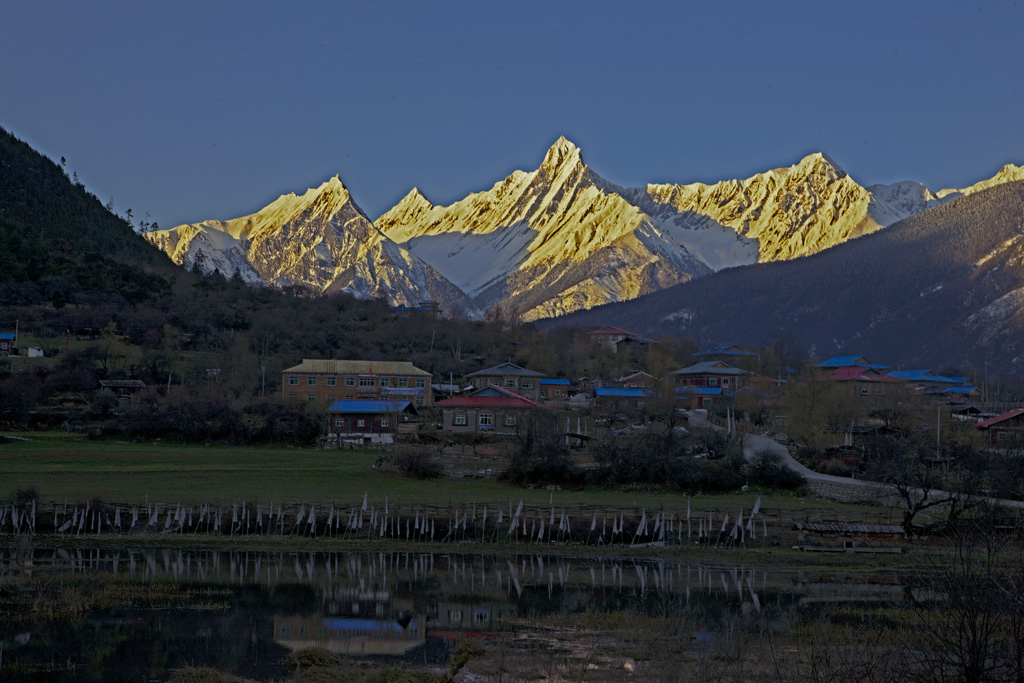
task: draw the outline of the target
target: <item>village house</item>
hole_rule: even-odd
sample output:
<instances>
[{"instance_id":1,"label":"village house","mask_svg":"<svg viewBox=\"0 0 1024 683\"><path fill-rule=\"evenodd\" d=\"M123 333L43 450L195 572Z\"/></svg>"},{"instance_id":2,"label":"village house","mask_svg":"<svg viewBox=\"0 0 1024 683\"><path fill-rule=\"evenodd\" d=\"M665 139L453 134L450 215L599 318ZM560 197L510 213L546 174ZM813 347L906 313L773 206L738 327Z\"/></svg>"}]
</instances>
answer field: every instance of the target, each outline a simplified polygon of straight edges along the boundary
<instances>
[{"instance_id":1,"label":"village house","mask_svg":"<svg viewBox=\"0 0 1024 683\"><path fill-rule=\"evenodd\" d=\"M478 390L494 386L500 387L532 401L539 401L541 397L541 380L547 376L543 373L524 368L509 362L468 374L466 380L472 383L473 387Z\"/></svg>"},{"instance_id":2,"label":"village house","mask_svg":"<svg viewBox=\"0 0 1024 683\"><path fill-rule=\"evenodd\" d=\"M879 369L865 366L842 366L834 369L827 375L826 379L848 386L853 395L864 400L883 397L895 391L906 388L904 381L886 374Z\"/></svg>"},{"instance_id":3,"label":"village house","mask_svg":"<svg viewBox=\"0 0 1024 683\"><path fill-rule=\"evenodd\" d=\"M888 369L888 366L872 363L863 356L854 356L835 356L819 363L815 366L828 371L844 368L855 368L876 370L880 372Z\"/></svg>"},{"instance_id":4,"label":"village house","mask_svg":"<svg viewBox=\"0 0 1024 683\"><path fill-rule=\"evenodd\" d=\"M560 400L565 400L569 397L570 381L566 379L545 378L540 380L540 385L542 397L545 401Z\"/></svg>"},{"instance_id":5,"label":"village house","mask_svg":"<svg viewBox=\"0 0 1024 683\"><path fill-rule=\"evenodd\" d=\"M635 333L625 330L619 327L610 326L599 328L588 331L589 338L599 344L605 345L615 351L617 347L617 344L625 339L637 337Z\"/></svg>"},{"instance_id":6,"label":"village house","mask_svg":"<svg viewBox=\"0 0 1024 683\"><path fill-rule=\"evenodd\" d=\"M114 394L118 400L126 400L146 387L143 381L136 379L124 379L120 380L100 380L99 384L101 388L100 391L108 391Z\"/></svg>"},{"instance_id":7,"label":"village house","mask_svg":"<svg viewBox=\"0 0 1024 683\"><path fill-rule=\"evenodd\" d=\"M15 351L16 337L15 333L0 333L0 356L7 356L12 355Z\"/></svg>"},{"instance_id":8,"label":"village house","mask_svg":"<svg viewBox=\"0 0 1024 683\"><path fill-rule=\"evenodd\" d=\"M407 400L355 400L337 400L327 408L328 438L339 441L359 441L363 443L382 444L392 444L402 418L414 417L417 413L411 402Z\"/></svg>"},{"instance_id":9,"label":"village house","mask_svg":"<svg viewBox=\"0 0 1024 683\"><path fill-rule=\"evenodd\" d=\"M723 395L723 387L683 386L675 388L675 397L680 403L682 407L691 410L707 410L711 408L716 399L720 399Z\"/></svg>"},{"instance_id":10,"label":"village house","mask_svg":"<svg viewBox=\"0 0 1024 683\"><path fill-rule=\"evenodd\" d=\"M652 388L655 384L655 378L651 375L643 371L639 371L620 378L618 381L624 388L632 389L643 388Z\"/></svg>"},{"instance_id":11,"label":"village house","mask_svg":"<svg viewBox=\"0 0 1024 683\"><path fill-rule=\"evenodd\" d=\"M442 430L452 432L482 432L498 434L514 434L529 413L541 411L554 415L551 410L533 401L504 388L492 385L474 392L466 396L460 396L438 402L435 406L442 410Z\"/></svg>"},{"instance_id":12,"label":"village house","mask_svg":"<svg viewBox=\"0 0 1024 683\"><path fill-rule=\"evenodd\" d=\"M747 371L731 366L722 361L703 361L670 373L670 383L677 390L687 387L701 388L720 389L725 393L735 392L741 386L743 378L749 375Z\"/></svg>"},{"instance_id":13,"label":"village house","mask_svg":"<svg viewBox=\"0 0 1024 683\"><path fill-rule=\"evenodd\" d=\"M282 371L282 398L332 403L339 400L376 400L409 401L418 407L433 405L430 373L416 367L411 362L317 359L304 359L301 364Z\"/></svg>"},{"instance_id":14,"label":"village house","mask_svg":"<svg viewBox=\"0 0 1024 683\"><path fill-rule=\"evenodd\" d=\"M1002 449L1014 449L1024 447L1024 408L1018 408L978 423L974 427L982 431L991 447Z\"/></svg>"},{"instance_id":15,"label":"village house","mask_svg":"<svg viewBox=\"0 0 1024 683\"><path fill-rule=\"evenodd\" d=\"M595 405L604 407L613 406L624 408L633 408L642 409L645 405L646 401L653 397L654 393L650 389L638 388L596 388L594 392Z\"/></svg>"},{"instance_id":16,"label":"village house","mask_svg":"<svg viewBox=\"0 0 1024 683\"><path fill-rule=\"evenodd\" d=\"M710 360L723 360L728 358L749 357L755 358L759 356L758 353L746 350L735 344L730 344L719 345L691 354L695 357L701 357Z\"/></svg>"}]
</instances>

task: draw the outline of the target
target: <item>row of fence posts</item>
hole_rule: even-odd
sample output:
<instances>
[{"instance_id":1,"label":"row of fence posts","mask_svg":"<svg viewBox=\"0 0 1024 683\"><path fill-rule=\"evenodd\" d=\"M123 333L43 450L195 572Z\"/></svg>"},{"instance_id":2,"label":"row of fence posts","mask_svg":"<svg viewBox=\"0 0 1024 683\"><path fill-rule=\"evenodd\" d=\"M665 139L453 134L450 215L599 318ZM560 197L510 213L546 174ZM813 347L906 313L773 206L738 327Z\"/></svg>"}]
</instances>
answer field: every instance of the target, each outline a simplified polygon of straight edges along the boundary
<instances>
[{"instance_id":1,"label":"row of fence posts","mask_svg":"<svg viewBox=\"0 0 1024 683\"><path fill-rule=\"evenodd\" d=\"M734 517L728 513L716 520L714 512L693 512L689 500L685 511L628 511L580 505L567 507L527 505L523 502L503 504L395 505L386 496L383 504L371 502L365 494L357 505L264 502L194 505L149 503L135 504L53 503L52 526L43 521L44 511L35 504L0 504L0 533L29 534L48 532L65 535L112 533L131 534L187 534L296 536L358 540L385 540L455 542L574 543L589 545L652 546L691 543L718 546L749 545L768 537L767 519L760 512L760 496L749 511L740 508Z\"/></svg>"}]
</instances>

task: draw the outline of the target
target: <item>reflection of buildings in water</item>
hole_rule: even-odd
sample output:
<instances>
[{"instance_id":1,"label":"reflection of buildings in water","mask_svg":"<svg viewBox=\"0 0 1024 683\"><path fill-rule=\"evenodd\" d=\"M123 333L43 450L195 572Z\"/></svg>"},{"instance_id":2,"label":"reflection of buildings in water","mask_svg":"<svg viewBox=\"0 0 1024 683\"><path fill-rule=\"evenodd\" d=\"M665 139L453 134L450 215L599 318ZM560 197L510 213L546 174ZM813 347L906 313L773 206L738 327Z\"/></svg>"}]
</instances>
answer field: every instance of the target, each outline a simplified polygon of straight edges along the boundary
<instances>
[{"instance_id":1,"label":"reflection of buildings in water","mask_svg":"<svg viewBox=\"0 0 1024 683\"><path fill-rule=\"evenodd\" d=\"M425 643L425 617L421 615L411 617L403 627L399 619L379 619L345 616L299 615L288 615L276 614L274 618L274 638L275 642L293 651L311 647L320 647L337 654L358 655L391 655L400 656Z\"/></svg>"},{"instance_id":2,"label":"reflection of buildings in water","mask_svg":"<svg viewBox=\"0 0 1024 683\"><path fill-rule=\"evenodd\" d=\"M488 639L501 637L497 632L503 630L503 624L506 614L515 612L511 602L476 602L472 603L443 601L438 603L434 613L427 623L429 630L427 635L448 640L456 640L461 637Z\"/></svg>"}]
</instances>

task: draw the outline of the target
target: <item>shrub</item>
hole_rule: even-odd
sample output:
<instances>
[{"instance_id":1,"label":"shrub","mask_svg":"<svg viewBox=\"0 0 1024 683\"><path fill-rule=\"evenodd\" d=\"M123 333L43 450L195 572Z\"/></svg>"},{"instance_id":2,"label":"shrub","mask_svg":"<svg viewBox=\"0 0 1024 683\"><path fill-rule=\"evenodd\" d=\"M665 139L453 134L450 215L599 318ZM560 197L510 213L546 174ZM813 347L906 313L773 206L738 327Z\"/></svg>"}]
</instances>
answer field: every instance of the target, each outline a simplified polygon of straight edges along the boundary
<instances>
[{"instance_id":1,"label":"shrub","mask_svg":"<svg viewBox=\"0 0 1024 683\"><path fill-rule=\"evenodd\" d=\"M422 480L439 478L443 473L443 468L439 463L435 462L429 453L415 449L403 449L395 453L395 462L398 469L408 476Z\"/></svg>"},{"instance_id":2,"label":"shrub","mask_svg":"<svg viewBox=\"0 0 1024 683\"><path fill-rule=\"evenodd\" d=\"M755 454L754 458L746 467L746 473L750 480L757 484L770 488L791 490L799 488L807 482L804 477L783 464L781 456L769 450L763 450Z\"/></svg>"}]
</instances>

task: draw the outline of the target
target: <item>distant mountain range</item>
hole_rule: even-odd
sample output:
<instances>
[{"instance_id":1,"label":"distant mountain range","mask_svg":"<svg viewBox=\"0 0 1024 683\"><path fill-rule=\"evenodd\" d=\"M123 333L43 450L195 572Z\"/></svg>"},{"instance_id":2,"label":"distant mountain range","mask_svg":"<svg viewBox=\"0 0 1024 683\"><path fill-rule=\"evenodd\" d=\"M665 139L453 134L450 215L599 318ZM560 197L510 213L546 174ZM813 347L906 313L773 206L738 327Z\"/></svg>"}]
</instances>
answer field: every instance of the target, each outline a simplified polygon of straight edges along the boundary
<instances>
[{"instance_id":1,"label":"distant mountain range","mask_svg":"<svg viewBox=\"0 0 1024 683\"><path fill-rule=\"evenodd\" d=\"M349 291L358 295L385 297L394 304L407 305L426 299L438 301L445 310L475 315L497 305L506 316L529 320L557 316L613 302L630 300L731 267L807 256L878 230L907 217L986 188L1024 178L1024 168L1008 165L991 179L963 189L932 192L918 182L862 187L825 154L812 154L791 167L771 170L744 180L623 188L602 179L584 163L579 149L565 138L556 140L535 172L517 171L484 192L475 193L449 206L436 206L415 189L372 224L336 177L300 196L285 195L253 215L226 221L208 221L150 233L146 237L182 266L231 276L236 272L249 283L283 287L301 285L315 292Z\"/></svg>"},{"instance_id":2,"label":"distant mountain range","mask_svg":"<svg viewBox=\"0 0 1024 683\"><path fill-rule=\"evenodd\" d=\"M931 196L910 188L915 196L940 205L917 213L883 230L801 259L730 269L631 301L579 312L544 324L593 326L615 324L646 335L687 334L701 341L762 345L777 337L809 347L820 358L839 353L863 354L876 361L911 369L989 363L995 375L1024 372L1024 181L990 183Z\"/></svg>"}]
</instances>

